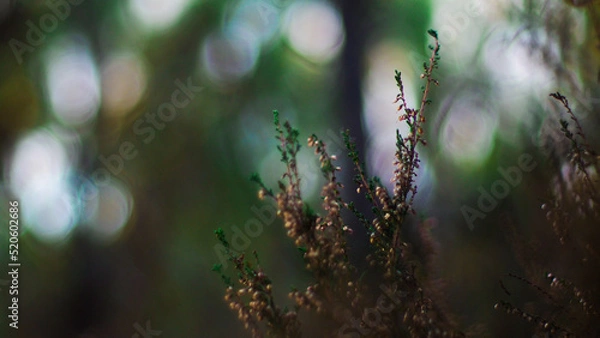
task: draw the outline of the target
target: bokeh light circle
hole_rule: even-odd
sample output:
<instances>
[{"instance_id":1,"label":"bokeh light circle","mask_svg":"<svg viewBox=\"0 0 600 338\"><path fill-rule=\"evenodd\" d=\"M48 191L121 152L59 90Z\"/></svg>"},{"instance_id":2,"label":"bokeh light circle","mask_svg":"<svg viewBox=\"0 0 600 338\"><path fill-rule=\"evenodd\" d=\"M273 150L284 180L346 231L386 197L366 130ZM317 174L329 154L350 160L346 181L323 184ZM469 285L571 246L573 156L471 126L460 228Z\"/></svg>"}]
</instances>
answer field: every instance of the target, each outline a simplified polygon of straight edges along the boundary
<instances>
[{"instance_id":1,"label":"bokeh light circle","mask_svg":"<svg viewBox=\"0 0 600 338\"><path fill-rule=\"evenodd\" d=\"M95 187L95 194L87 201L85 209L85 219L91 233L100 239L109 241L117 238L124 228L128 221L131 215L133 207L133 197L127 188L113 178L109 183L104 185Z\"/></svg>"},{"instance_id":2,"label":"bokeh light circle","mask_svg":"<svg viewBox=\"0 0 600 338\"><path fill-rule=\"evenodd\" d=\"M191 0L129 0L129 10L132 15L138 22L141 26L147 30L163 30L173 25L181 16L189 4Z\"/></svg>"},{"instance_id":3,"label":"bokeh light circle","mask_svg":"<svg viewBox=\"0 0 600 338\"><path fill-rule=\"evenodd\" d=\"M24 224L37 236L43 240L54 241L59 241L65 238L77 222L78 217L74 204L72 188L68 179L72 170L72 166L67 148L51 130L34 130L26 135L17 143L8 167L6 171L10 189L15 197L19 199L22 205Z\"/></svg>"},{"instance_id":4,"label":"bokeh light circle","mask_svg":"<svg viewBox=\"0 0 600 338\"><path fill-rule=\"evenodd\" d=\"M259 46L259 37L255 35L252 31L245 30L243 26L237 26L233 25L225 32L221 32L213 33L204 40L201 51L201 59L202 65L211 80L218 84L228 84L237 81L252 71L256 65L260 51Z\"/></svg>"},{"instance_id":5,"label":"bokeh light circle","mask_svg":"<svg viewBox=\"0 0 600 338\"><path fill-rule=\"evenodd\" d=\"M342 20L338 11L326 2L319 2L310 1L296 3L288 8L285 15L286 21L285 32L291 46L294 50L308 59L315 62L326 62L334 58L339 52L343 44L345 35Z\"/></svg>"},{"instance_id":6,"label":"bokeh light circle","mask_svg":"<svg viewBox=\"0 0 600 338\"><path fill-rule=\"evenodd\" d=\"M487 159L493 147L493 143L498 126L497 117L486 105L477 102L477 100L466 97L457 99L457 101L451 108L441 129L440 145L443 154L457 164L479 165Z\"/></svg>"}]
</instances>

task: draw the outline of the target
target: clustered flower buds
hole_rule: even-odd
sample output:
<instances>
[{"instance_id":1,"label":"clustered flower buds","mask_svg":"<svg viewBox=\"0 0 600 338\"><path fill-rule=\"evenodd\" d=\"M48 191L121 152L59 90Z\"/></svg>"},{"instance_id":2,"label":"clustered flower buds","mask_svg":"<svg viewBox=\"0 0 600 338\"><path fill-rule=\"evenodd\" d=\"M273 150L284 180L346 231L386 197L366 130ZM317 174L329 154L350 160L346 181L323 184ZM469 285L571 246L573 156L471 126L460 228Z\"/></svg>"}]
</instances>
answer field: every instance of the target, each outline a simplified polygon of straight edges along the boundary
<instances>
[{"instance_id":1,"label":"clustered flower buds","mask_svg":"<svg viewBox=\"0 0 600 338\"><path fill-rule=\"evenodd\" d=\"M252 178L259 186L259 198L273 200L288 235L301 253L306 268L312 275L312 281L304 289L295 289L288 294L295 304L296 311L284 311L274 305L271 283L258 264L256 268L245 260L243 255L230 255L239 276L238 281L241 286L237 289L232 282L227 289L225 298L241 320L254 336L262 336L257 322L266 322L268 333L278 337L299 337L300 333L297 312L300 308L314 311L334 321L339 329L352 315L362 319L362 325L369 320L364 310L378 290L370 292L355 266L349 262L347 238L353 232L342 216L343 209L348 209L356 215L369 234L372 251L366 260L379 274L380 281L396 285L403 295L403 301L382 317L381 323L367 335L375 337L402 336L422 337L429 336L462 336L426 293L415 274L414 257L409 244L402 239L400 228L411 211L417 188L414 181L420 160L416 147L419 143L425 144L424 135L425 111L431 86L438 83L433 77L433 70L437 68L439 47L436 33L430 30L429 34L435 39L429 63L425 65L422 78L426 80L419 109L407 108L400 72L395 73L400 92L396 98L402 113L399 119L408 124L410 131L404 139L398 132L394 177L395 187L391 195L377 177L368 177L348 132L343 133L345 143L356 170L357 193L364 193L372 208L375 217L370 222L353 203L345 203L341 197L342 184L338 181L337 174L341 169L336 163L337 157L328 153L327 145L315 135L308 137L307 143L317 156L321 172L326 181L321 190L322 214L315 211L302 199L297 161L299 132L287 122L281 124L278 112L274 111L274 122L281 159L286 168L276 192L267 188L256 174ZM222 234L216 234L226 248L226 242Z\"/></svg>"},{"instance_id":2,"label":"clustered flower buds","mask_svg":"<svg viewBox=\"0 0 600 338\"><path fill-rule=\"evenodd\" d=\"M591 272L600 269L600 255L597 248L600 237L600 217L598 211L599 196L597 175L600 171L600 167L597 154L590 146L577 117L571 109L567 98L557 92L549 95L565 108L569 119L574 125L573 130L566 119L560 119L560 130L564 136L564 142L568 143L570 151L562 160L561 169L553 179L550 189L550 197L540 206L553 231L534 234L538 237L545 236L544 241L550 242L557 238L556 244L548 244L551 248L550 253L555 254L563 263L552 267L553 272L547 273L542 277L539 270L542 264L546 265L553 258L545 257L538 261L532 260L524 267L528 277L509 276L526 284L535 290L543 298L539 305L531 301L527 312L505 301L496 304L495 308L521 317L536 325L537 334L565 337L576 337L597 336L600 331L598 327L600 285L597 274ZM518 238L511 238L516 245L517 256L532 256L536 254L536 249L533 244ZM573 266L586 273L574 273Z\"/></svg>"}]
</instances>

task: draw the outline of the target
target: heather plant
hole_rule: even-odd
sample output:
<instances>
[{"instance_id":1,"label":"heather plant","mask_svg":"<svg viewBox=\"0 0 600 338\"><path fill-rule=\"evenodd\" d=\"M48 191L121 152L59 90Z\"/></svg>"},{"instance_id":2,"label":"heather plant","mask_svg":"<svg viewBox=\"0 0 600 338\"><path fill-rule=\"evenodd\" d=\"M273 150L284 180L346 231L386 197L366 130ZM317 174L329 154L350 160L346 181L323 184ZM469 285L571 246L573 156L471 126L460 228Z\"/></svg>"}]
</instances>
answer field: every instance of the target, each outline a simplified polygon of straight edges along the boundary
<instances>
[{"instance_id":1,"label":"heather plant","mask_svg":"<svg viewBox=\"0 0 600 338\"><path fill-rule=\"evenodd\" d=\"M321 191L321 211L314 211L303 198L300 189L301 176L298 170L297 156L301 148L299 140L300 134L289 122L281 122L278 111L273 112L278 150L286 169L274 190L266 186L257 174L251 179L259 185L259 199L270 199L276 205L278 217L282 220L288 235L300 252L306 268L312 275L312 282L305 288L292 290L288 295L294 303L293 309L282 308L276 304L272 291L272 282L261 267L256 252L253 260L246 259L246 254L232 251L222 228L214 231L238 275L234 282L220 264L212 269L220 273L227 286L225 299L254 337L270 336L285 337L301 337L301 326L297 313L306 310L314 312L327 323L322 329L325 335L388 337L462 336L452 321L425 286L427 282L416 271L417 258L408 241L403 238L402 229L408 216L415 213L413 202L418 189L415 180L420 161L418 147L426 145L425 134L426 114L431 87L438 84L433 72L438 66L440 45L435 31L429 30L429 35L434 39L429 60L424 63L421 77L424 81L421 99L417 108L410 108L406 100L401 74L396 70L395 77L399 92L394 103L398 103L399 119L408 125L408 135L396 134L396 151L394 163L393 190L389 191L378 178L369 176L348 131L342 134L356 174L354 178L358 192L363 193L372 208L372 217L363 214L354 203L342 200L341 191L345 187L339 182L337 174L342 169L336 165L337 157L328 152L326 144L316 135L309 136L307 143L318 157L321 172L326 181ZM350 261L347 237L353 234L348 221L342 215L342 209L350 210L365 228L369 237L371 253L365 258L378 277L370 279L394 289L397 302L376 313L376 325L373 325L373 312L367 311L381 292L373 283L361 278L367 271L361 271Z\"/></svg>"},{"instance_id":2,"label":"heather plant","mask_svg":"<svg viewBox=\"0 0 600 338\"><path fill-rule=\"evenodd\" d=\"M597 175L600 169L600 158L595 150L590 146L579 120L572 110L566 97L557 92L549 95L566 109L567 119L560 117L559 123L564 145L568 150L550 186L549 197L541 206L550 227L527 236L523 231L517 231L509 219L506 220L511 231L510 240L526 276L509 274L510 278L525 283L539 295L539 301L529 303L522 307L514 305L514 299L499 302L495 307L504 310L508 313L520 316L533 324L536 334L543 336L562 337L600 337L600 237L600 223L598 185ZM510 296L510 292L502 284L506 293ZM541 246L545 249L544 253L539 253ZM560 144L555 144L551 147L560 147Z\"/></svg>"},{"instance_id":3,"label":"heather plant","mask_svg":"<svg viewBox=\"0 0 600 338\"><path fill-rule=\"evenodd\" d=\"M275 204L277 213L312 278L307 287L292 289L289 295L293 305L289 307L279 305L281 300L274 299L272 282L261 266L256 251L252 259L232 249L222 229L214 231L238 277L233 280L221 265L214 266L226 284L225 299L253 336L301 337L303 324L299 318L302 311L316 314L321 319L319 328L324 336L365 337L448 337L463 336L451 312L445 307L441 284L419 271L421 266L428 268L437 246L423 223L419 227L421 240L420 257L402 230L410 216L416 214L413 201L418 191L415 178L420 164L419 147L428 145L425 136L430 91L438 83L433 72L438 67L440 45L435 31L428 31L434 40L429 61L424 63L421 77L424 81L421 99L415 109L407 103L400 71L394 74L399 91L393 103L398 104L399 120L409 126L407 135L396 132L396 148L391 192L378 178L369 175L348 129L342 135L355 174L353 180L356 191L364 196L370 207L367 214L353 202L342 199L343 184L339 180L340 167L336 156L329 153L327 145L316 135L309 136L307 142L317 157L325 183L321 190L321 208L313 209L303 197L300 187L302 178L297 161L300 150L300 132L287 121L282 122L277 111L273 112L277 145L285 170L275 189L266 186L257 174L251 178L259 187L258 196ZM518 273L509 273L499 284L507 297L493 307L529 321L536 336L553 337L600 337L600 239L599 188L600 157L591 145L580 122L565 96L557 92L549 96L562 107L563 113L554 129L560 131L561 139L545 145L545 153L555 155L549 161L553 172L546 196L540 196L547 226L541 227L537 224L517 227L509 216L503 218L510 245L522 270ZM349 258L348 237L354 235L347 215L353 216L366 229L370 250L366 256L367 272ZM519 283L537 296L533 301L518 299L512 293L512 283Z\"/></svg>"}]
</instances>

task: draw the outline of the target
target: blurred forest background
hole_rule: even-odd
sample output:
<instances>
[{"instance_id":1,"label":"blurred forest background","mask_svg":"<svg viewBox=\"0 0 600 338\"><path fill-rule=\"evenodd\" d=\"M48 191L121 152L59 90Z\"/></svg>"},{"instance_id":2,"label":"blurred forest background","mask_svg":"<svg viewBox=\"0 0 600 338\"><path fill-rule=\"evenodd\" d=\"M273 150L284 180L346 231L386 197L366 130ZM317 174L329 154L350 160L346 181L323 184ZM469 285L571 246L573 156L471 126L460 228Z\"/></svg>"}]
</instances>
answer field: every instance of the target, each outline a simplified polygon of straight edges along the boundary
<instances>
[{"instance_id":1,"label":"blurred forest background","mask_svg":"<svg viewBox=\"0 0 600 338\"><path fill-rule=\"evenodd\" d=\"M509 273L522 274L503 220L508 214L517 229L547 226L540 204L548 195L548 183L555 167L553 160L567 150L546 146L561 138L557 117L563 111L547 97L557 90L569 98L592 144L599 144L598 37L595 31L597 4L592 1L527 0L358 0L354 1L248 0L1 0L0 5L0 199L2 224L0 262L8 263L8 200L17 199L21 206L20 337L140 337L150 333L167 337L240 337L248 335L223 299L224 284L210 268L220 261L213 230L220 226L230 235L254 218L264 223L264 228L242 245L257 250L276 287L275 294L285 303L289 285L302 285L308 277L279 220L264 222L256 212L269 203L256 199L257 187L247 179L257 171L272 187L284 169L276 150L271 110L277 109L299 129L303 140L315 132L341 160L349 199L356 197L350 178L352 174L338 135L341 129L349 128L366 158L368 169L387 183L392 175L396 128L401 128L393 101L397 93L393 71L402 71L409 102L415 105L420 92L419 74L428 55L427 29L437 29L441 45L440 86L434 89L425 133L429 144L422 149L415 220L425 220L440 247L434 276L446 282L449 306L465 328L478 325L491 336L533 336L525 322L494 310L492 305L507 296L498 283ZM517 166L522 155L532 156L535 166L485 215L470 221L464 215L465 206L477 209L480 196L502 177L500 171ZM306 148L300 155L305 197L318 202L321 181L317 160ZM17 336L7 325L8 277L0 274L2 314L0 337ZM509 279L507 286L520 304L528 301L532 291L526 284ZM368 243L358 226L351 242L358 263Z\"/></svg>"}]
</instances>

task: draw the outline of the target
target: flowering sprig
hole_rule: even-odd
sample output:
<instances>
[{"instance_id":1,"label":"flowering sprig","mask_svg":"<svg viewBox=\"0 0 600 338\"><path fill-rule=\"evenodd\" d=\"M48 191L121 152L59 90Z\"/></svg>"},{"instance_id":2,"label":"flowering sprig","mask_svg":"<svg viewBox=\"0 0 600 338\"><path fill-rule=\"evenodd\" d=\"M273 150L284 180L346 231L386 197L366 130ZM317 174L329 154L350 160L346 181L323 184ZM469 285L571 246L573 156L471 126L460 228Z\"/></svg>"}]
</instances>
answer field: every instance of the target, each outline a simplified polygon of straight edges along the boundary
<instances>
[{"instance_id":1,"label":"flowering sprig","mask_svg":"<svg viewBox=\"0 0 600 338\"><path fill-rule=\"evenodd\" d=\"M544 257L542 263L530 258L537 251L535 246L517 237L516 229L511 237L517 256L526 257L530 260L522 263L527 277L510 276L519 280L538 292L541 296L540 302L532 302L526 311L506 301L499 302L495 307L511 314L515 314L534 324L534 329L540 334L549 334L553 336L574 337L598 336L600 332L598 324L600 318L598 297L600 290L597 274L589 272L600 269L600 258L598 247L600 218L597 174L600 170L600 158L588 142L578 118L570 107L568 99L558 92L549 95L565 108L569 119L559 118L559 128L569 146L569 152L562 157L561 171L557 172L550 187L550 196L541 206L557 241L552 247L553 237L544 238L550 247L547 251L556 255L564 264L547 265L548 257ZM534 234L537 238L548 234ZM547 269L553 272L542 272L541 269Z\"/></svg>"},{"instance_id":2,"label":"flowering sprig","mask_svg":"<svg viewBox=\"0 0 600 338\"><path fill-rule=\"evenodd\" d=\"M391 315L392 321L397 320L392 315L397 315L404 324L403 328L413 337L433 335L458 336L463 334L452 329L454 325L427 295L420 281L416 275L414 262L418 259L413 255L410 244L401 237L401 228L410 212L414 215L413 203L417 190L415 180L420 161L417 149L418 144L427 145L424 136L425 110L430 103L429 96L433 85L438 85L438 81L434 78L434 70L438 68L440 46L435 31L429 30L429 34L434 40L434 44L430 46L431 56L423 66L424 71L421 77L425 82L419 108L410 108L407 103L400 71L396 71L395 78L399 91L394 103L400 103L397 110L402 112L398 119L408 125L409 133L403 137L397 129L396 137L395 170L392 179L394 186L392 195L377 177L370 178L366 172L364 164L360 159L356 146L351 140L348 132L343 133L349 156L354 165L356 174L353 181L358 185L357 192L363 192L367 200L371 203L374 218L371 223L352 203L348 203L348 207L366 227L374 251L366 257L370 265L382 269L384 282L397 283L398 289L404 292L404 305L398 306ZM404 334L402 329L395 332L392 328L393 335ZM422 243L427 247L433 247L432 243ZM431 237L423 236L425 240Z\"/></svg>"},{"instance_id":3,"label":"flowering sprig","mask_svg":"<svg viewBox=\"0 0 600 338\"><path fill-rule=\"evenodd\" d=\"M406 268L400 260L409 246L401 239L400 232L405 218L409 212L414 213L412 206L417 190L415 180L420 161L417 149L418 144L426 145L423 125L426 120L424 113L427 105L431 102L428 97L430 93L432 85L439 85L438 81L434 77L434 71L438 66L440 45L435 31L429 30L429 34L434 40L434 44L429 46L431 54L428 62L423 65L424 71L421 77L425 82L419 108L411 108L407 105L401 73L396 70L395 79L399 90L394 103L400 103L397 110L402 112L398 120L405 122L409 128L409 133L404 138L397 129L396 133L396 144L397 148L394 162L395 168L392 180L394 184L393 194L389 193L378 178L368 178L364 165L360 160L356 146L351 140L348 131L343 134L348 151L348 155L354 164L356 174L354 181L358 185L357 192L364 191L366 199L372 204L372 210L375 216L374 220L369 224L364 216L357 210L353 204L348 204L350 210L354 212L366 227L370 237L370 242L375 248L374 255L370 256L373 265L384 264L386 271L386 277L393 279L397 271Z\"/></svg>"},{"instance_id":4,"label":"flowering sprig","mask_svg":"<svg viewBox=\"0 0 600 338\"><path fill-rule=\"evenodd\" d=\"M408 108L405 97L404 88L400 72L396 71L395 77L399 91L394 104L399 102L398 111L404 111L399 117L399 121L403 121L409 126L409 133L404 139L398 129L396 134L397 142L397 146L394 176L392 180L395 182L394 195L394 204L400 209L400 213L404 214L408 211L415 212L412 208L412 203L417 192L417 187L415 183L416 172L419 167L420 159L416 148L419 143L426 145L423 126L426 120L425 113L425 108L432 102L428 98L432 85L439 85L439 82L433 77L433 73L438 67L440 45L437 39L437 33L431 29L428 33L434 38L434 45L428 46L432 52L428 63L423 64L424 71L420 77L425 80L419 109Z\"/></svg>"},{"instance_id":5,"label":"flowering sprig","mask_svg":"<svg viewBox=\"0 0 600 338\"><path fill-rule=\"evenodd\" d=\"M272 292L272 283L261 267L257 251L252 252L256 262L255 266L247 260L244 254L235 253L230 249L230 245L226 238L223 230L219 228L214 232L218 239L225 248L228 260L232 263L237 273L237 283L232 282L230 277L225 275L221 264L214 265L212 270L220 274L227 285L224 298L230 308L238 313L238 317L246 329L250 331L254 337L262 337L260 322L266 322L267 334L278 337L300 337L301 333L296 311L291 311L287 309L281 309L276 306Z\"/></svg>"},{"instance_id":6,"label":"flowering sprig","mask_svg":"<svg viewBox=\"0 0 600 338\"><path fill-rule=\"evenodd\" d=\"M550 94L550 96L561 103L565 108L570 119L575 125L575 134L569 130L569 122L564 119L560 119L561 131L570 142L571 144L571 148L570 159L572 164L574 164L578 172L582 175L585 186L588 191L588 197L594 199L598 194L594 183L590 177L588 166L598 166L598 157L596 153L591 147L588 142L579 121L572 110L566 97L557 92ZM600 201L597 200L594 202L599 203Z\"/></svg>"},{"instance_id":7,"label":"flowering sprig","mask_svg":"<svg viewBox=\"0 0 600 338\"><path fill-rule=\"evenodd\" d=\"M432 76L439 60L439 45L435 31L428 31L435 41L429 62L424 65L423 79L425 83L419 109L407 108L400 72L394 73L400 92L395 103L400 102L399 111L403 111L400 119L409 125L409 134L404 138L397 132L397 148L393 180L395 184L392 195L377 177L369 177L347 130L342 135L356 172L357 193L363 192L371 204L374 217L370 220L352 203L342 201L341 191L344 187L338 180L337 173L342 169L336 164L337 156L329 154L326 144L314 134L310 136L307 143L318 157L320 170L326 181L321 191L323 213L316 212L302 199L297 158L300 148L298 131L287 122L281 123L277 110L273 112L278 151L286 168L275 192L266 186L257 174L250 178L259 185L259 199L271 199L276 205L278 217L282 219L288 235L301 253L307 271L311 273L313 279L305 289L293 289L289 296L295 303L296 311L284 312L275 307L270 293L271 283L257 263L256 267L244 261L244 254L230 253L231 259L237 271L242 289L236 290L227 277L222 277L228 284L226 298L255 336L260 336L258 321L266 321L268 327L286 337L299 332L295 312L301 308L317 311L323 318L337 323L339 328L346 326L349 316L358 316L364 324L370 320L365 310L365 301L374 295L367 290L367 283L357 269L349 260L346 236L353 233L342 217L342 210L346 208L355 213L370 235L371 252L366 259L380 273L375 279L397 286L400 303L383 316L381 324L370 333L374 336L462 336L454 329L454 325L429 296L421 281L416 276L414 262L416 258L400 235L401 226L409 212L413 212L412 203L416 193L415 176L419 165L418 144L425 144L423 125L425 121L424 113L432 85L438 82ZM251 292L259 294L246 304L238 298ZM221 232L216 234L228 253L228 245Z\"/></svg>"}]
</instances>

